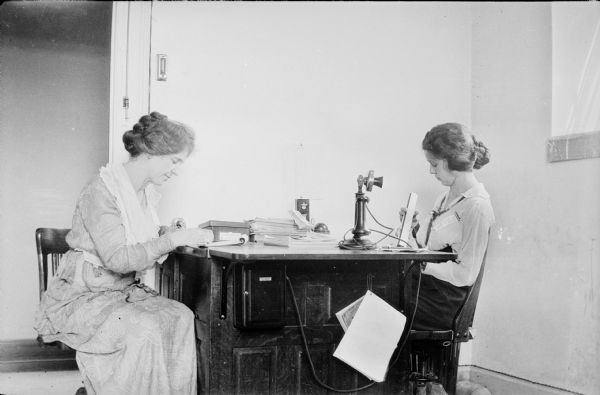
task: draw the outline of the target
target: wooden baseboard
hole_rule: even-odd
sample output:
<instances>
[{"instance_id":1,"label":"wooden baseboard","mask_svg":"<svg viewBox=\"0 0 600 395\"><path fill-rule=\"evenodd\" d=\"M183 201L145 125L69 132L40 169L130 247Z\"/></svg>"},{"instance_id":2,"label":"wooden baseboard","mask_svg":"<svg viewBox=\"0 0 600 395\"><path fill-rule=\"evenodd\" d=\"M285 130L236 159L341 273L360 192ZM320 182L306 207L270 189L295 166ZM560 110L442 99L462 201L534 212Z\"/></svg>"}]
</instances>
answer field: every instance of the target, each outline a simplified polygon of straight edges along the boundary
<instances>
[{"instance_id":1,"label":"wooden baseboard","mask_svg":"<svg viewBox=\"0 0 600 395\"><path fill-rule=\"evenodd\" d=\"M458 367L458 381L465 380L478 384L486 388L494 395L513 395L517 394L538 395L583 395L583 394L565 389L531 381L526 379L514 376L473 365L462 365Z\"/></svg>"},{"instance_id":2,"label":"wooden baseboard","mask_svg":"<svg viewBox=\"0 0 600 395\"><path fill-rule=\"evenodd\" d=\"M77 370L77 365L75 359L75 350L69 349L62 349L55 345L42 345L35 339L18 339L20 340L0 341L0 372L44 371L69 370Z\"/></svg>"}]
</instances>

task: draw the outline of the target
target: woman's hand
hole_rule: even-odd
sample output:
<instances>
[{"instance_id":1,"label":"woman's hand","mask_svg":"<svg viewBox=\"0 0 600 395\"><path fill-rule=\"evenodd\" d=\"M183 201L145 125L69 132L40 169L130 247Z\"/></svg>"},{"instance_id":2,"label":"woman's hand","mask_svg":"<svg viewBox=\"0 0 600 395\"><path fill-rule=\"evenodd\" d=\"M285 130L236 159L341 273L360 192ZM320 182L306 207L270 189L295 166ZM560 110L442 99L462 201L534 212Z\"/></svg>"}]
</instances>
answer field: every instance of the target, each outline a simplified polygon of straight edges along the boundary
<instances>
[{"instance_id":1,"label":"woman's hand","mask_svg":"<svg viewBox=\"0 0 600 395\"><path fill-rule=\"evenodd\" d=\"M415 227L418 231L419 223L417 218L418 212L418 210L415 210L413 215L411 227L411 230L415 231ZM407 210L404 206L400 209L399 216L401 225L404 221L404 218L406 215Z\"/></svg>"},{"instance_id":2,"label":"woman's hand","mask_svg":"<svg viewBox=\"0 0 600 395\"><path fill-rule=\"evenodd\" d=\"M196 246L210 242L214 240L214 236L212 231L207 229L195 228L175 230L167 234L171 240L174 247L183 246Z\"/></svg>"},{"instance_id":3,"label":"woman's hand","mask_svg":"<svg viewBox=\"0 0 600 395\"><path fill-rule=\"evenodd\" d=\"M408 246L414 248L420 247L416 239L416 234L420 226L417 217L419 211L415 210L412 220L411 227L411 231L408 236L408 240L399 240L399 243L404 243ZM402 207L399 213L400 223L402 224L406 215L407 209ZM396 237L400 238L401 234L402 225L396 229Z\"/></svg>"}]
</instances>

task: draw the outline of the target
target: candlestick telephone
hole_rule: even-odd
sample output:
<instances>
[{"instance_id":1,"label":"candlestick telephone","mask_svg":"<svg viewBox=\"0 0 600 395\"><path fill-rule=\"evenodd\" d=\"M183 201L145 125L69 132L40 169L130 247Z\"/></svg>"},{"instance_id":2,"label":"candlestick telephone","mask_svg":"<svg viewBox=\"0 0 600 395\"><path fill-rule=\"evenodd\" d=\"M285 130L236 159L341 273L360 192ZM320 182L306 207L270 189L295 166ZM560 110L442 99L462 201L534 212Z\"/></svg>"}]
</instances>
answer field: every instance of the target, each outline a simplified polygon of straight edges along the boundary
<instances>
[{"instance_id":1,"label":"candlestick telephone","mask_svg":"<svg viewBox=\"0 0 600 395\"><path fill-rule=\"evenodd\" d=\"M370 170L367 176L359 175L357 179L358 189L355 195L355 214L354 227L352 231L353 235L353 238L344 240L339 243L339 247L343 249L374 249L377 245L366 237L372 232L365 227L365 209L369 199L362 190L364 186L367 192L371 192L374 185L382 189L383 181L383 177L374 177L374 171Z\"/></svg>"}]
</instances>

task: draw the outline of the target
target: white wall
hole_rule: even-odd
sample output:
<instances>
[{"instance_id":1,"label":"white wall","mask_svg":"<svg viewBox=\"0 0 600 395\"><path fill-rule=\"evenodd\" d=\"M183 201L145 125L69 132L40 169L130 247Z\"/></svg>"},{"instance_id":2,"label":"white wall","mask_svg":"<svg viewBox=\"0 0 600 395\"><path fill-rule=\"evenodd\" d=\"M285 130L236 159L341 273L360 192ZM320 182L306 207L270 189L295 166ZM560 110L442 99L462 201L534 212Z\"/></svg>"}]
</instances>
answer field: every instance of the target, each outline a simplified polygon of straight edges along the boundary
<instances>
[{"instance_id":1,"label":"white wall","mask_svg":"<svg viewBox=\"0 0 600 395\"><path fill-rule=\"evenodd\" d=\"M600 393L600 311L598 285L600 281L599 253L600 243L600 159L546 163L546 141L551 135L552 81L551 16L549 3L487 3L473 6L473 127L492 149L491 164L486 168L487 186L492 196L497 217L497 224L491 246L475 322L478 336L473 342L473 364L533 381L585 394Z\"/></svg>"},{"instance_id":2,"label":"white wall","mask_svg":"<svg viewBox=\"0 0 600 395\"><path fill-rule=\"evenodd\" d=\"M356 177L375 169L375 175L384 177L384 187L371 192L371 208L384 224L398 226L397 214L412 190L421 195L420 208L426 212L441 187L430 176L419 145L425 132L435 124L452 120L470 124L470 13L468 4L360 3L162 3L153 3L151 108L195 126L199 139L199 151L189 162L178 179L164 190L163 221L168 222L175 216L183 216L190 225L209 220L241 220L259 217L287 217L296 197L312 198L312 217L327 224L339 239L353 224ZM156 81L154 54L168 54L168 81Z\"/></svg>"}]
</instances>

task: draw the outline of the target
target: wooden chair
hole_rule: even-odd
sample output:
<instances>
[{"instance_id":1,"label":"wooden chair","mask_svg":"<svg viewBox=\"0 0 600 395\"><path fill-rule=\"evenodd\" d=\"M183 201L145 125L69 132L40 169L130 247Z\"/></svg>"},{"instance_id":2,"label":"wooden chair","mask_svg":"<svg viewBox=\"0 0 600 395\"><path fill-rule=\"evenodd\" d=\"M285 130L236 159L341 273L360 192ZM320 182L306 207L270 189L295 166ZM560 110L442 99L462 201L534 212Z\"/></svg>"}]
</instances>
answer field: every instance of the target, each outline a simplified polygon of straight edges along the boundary
<instances>
[{"instance_id":1,"label":"wooden chair","mask_svg":"<svg viewBox=\"0 0 600 395\"><path fill-rule=\"evenodd\" d=\"M74 350L60 342L44 343L38 335L38 339L23 339L4 341L0 341L0 372L46 371L57 370L74 370L78 368L76 363ZM39 292L40 300L47 287L49 280L57 270L62 255L69 250L65 238L70 229L38 228L35 233L38 260L39 278Z\"/></svg>"},{"instance_id":2,"label":"wooden chair","mask_svg":"<svg viewBox=\"0 0 600 395\"><path fill-rule=\"evenodd\" d=\"M420 365L416 370L417 376L422 375L428 371L437 371L437 376L447 392L451 395L455 394L456 388L460 347L461 343L467 342L473 338L470 329L472 328L478 297L482 282L487 254L487 247L480 270L475 282L471 287L463 304L454 319L452 329L435 331L411 330L408 339L411 350L416 342L425 350L426 356L421 355ZM415 370L416 365L419 365L418 356L411 352L411 371ZM430 368L422 368L424 362Z\"/></svg>"},{"instance_id":3,"label":"wooden chair","mask_svg":"<svg viewBox=\"0 0 600 395\"><path fill-rule=\"evenodd\" d=\"M40 301L44 291L47 289L49 279L55 274L63 254L67 252L70 248L66 241L66 236L70 229L42 228L37 228L35 234L37 251L39 278L39 293Z\"/></svg>"},{"instance_id":4,"label":"wooden chair","mask_svg":"<svg viewBox=\"0 0 600 395\"><path fill-rule=\"evenodd\" d=\"M0 372L48 371L63 370L74 370L78 369L75 357L76 351L59 342L44 343L39 336L38 339L20 339L4 341L0 341ZM57 270L62 255L69 250L65 238L70 229L62 229L40 228L35 231L36 244L38 257L39 279L39 289L40 299L47 287L49 280Z\"/></svg>"},{"instance_id":5,"label":"wooden chair","mask_svg":"<svg viewBox=\"0 0 600 395\"><path fill-rule=\"evenodd\" d=\"M70 229L47 228L38 228L35 232L36 245L37 251L39 278L39 298L41 299L44 292L47 288L49 280L53 277L57 270L62 257L70 248L66 241L66 236ZM43 347L53 346L65 351L72 351L72 349L61 342L43 343L40 337L37 338L38 344Z\"/></svg>"},{"instance_id":6,"label":"wooden chair","mask_svg":"<svg viewBox=\"0 0 600 395\"><path fill-rule=\"evenodd\" d=\"M49 279L53 277L57 270L62 257L70 248L66 241L66 237L70 229L48 228L37 228L35 234L38 260L39 278L39 296L41 301L43 293L47 288ZM63 343L58 341L50 343L44 343L38 335L38 344L44 349L51 349L52 351L39 355L34 356L39 360L34 366L38 369L42 368L46 370L71 370L78 369L75 359L75 351ZM81 387L76 391L76 395L86 394L85 388Z\"/></svg>"}]
</instances>

